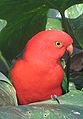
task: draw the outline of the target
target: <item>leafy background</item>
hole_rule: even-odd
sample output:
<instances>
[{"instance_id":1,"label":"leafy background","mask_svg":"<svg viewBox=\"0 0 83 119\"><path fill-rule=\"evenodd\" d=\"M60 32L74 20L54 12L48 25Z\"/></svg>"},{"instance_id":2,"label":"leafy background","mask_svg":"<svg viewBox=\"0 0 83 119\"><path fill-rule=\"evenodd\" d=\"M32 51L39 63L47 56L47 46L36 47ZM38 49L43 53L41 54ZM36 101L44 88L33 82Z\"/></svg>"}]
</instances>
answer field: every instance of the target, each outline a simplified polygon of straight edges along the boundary
<instances>
[{"instance_id":1,"label":"leafy background","mask_svg":"<svg viewBox=\"0 0 83 119\"><path fill-rule=\"evenodd\" d=\"M68 29L72 26L70 25L74 25L74 26L76 30L74 31L79 31L83 31L82 30L83 26L81 22L78 21L83 18L83 14L80 19L79 17L73 20L71 19L65 19L64 12L68 7L77 3L82 3L82 0L71 0L73 1L68 0L64 1L65 0L48 0L38 0L40 1L28 0L29 1L25 0L22 1L18 0L11 0L13 1L8 0L4 0L0 2L0 18L4 20L6 20L7 24L5 28L0 32L0 48L3 54L8 60L8 61L13 59L24 47L26 42L35 34L40 31L45 29L47 21L47 14L49 9L55 9L59 10L62 16L62 18L61 20L63 28L68 32L71 32L71 28L70 30ZM81 25L79 30L77 29L77 26L75 25L79 25L76 23L80 23ZM76 34L73 32L72 32L71 36L75 37ZM82 37L80 38L81 43L79 44L83 44L83 40L81 39ZM79 36L76 40L79 42ZM82 32L81 33L82 36ZM72 23L69 23L70 22Z\"/></svg>"},{"instance_id":2,"label":"leafy background","mask_svg":"<svg viewBox=\"0 0 83 119\"><path fill-rule=\"evenodd\" d=\"M4 102L2 101L0 105L4 105L3 109L1 106L0 111L0 119L5 119L8 115L8 119L12 117L12 115L14 119L20 118L25 119L28 117L33 119L38 118L49 118L47 119L53 118L66 119L64 118L73 119L82 119L83 117L83 90L82 92L83 84L83 65L81 59L83 59L83 49L82 51L83 45L83 5L83 1L81 0L55 0L37 0L39 1L31 0L21 0L23 1L17 0L2 0L4 1L0 1L0 71L6 75L8 78L8 74L12 65L14 65L12 63L19 55L20 52L21 54L26 43L33 35L42 30L49 29L58 29L63 30L70 34L73 37L75 50L74 51L74 55L71 62L70 71L70 76L71 74L70 81L72 82L69 87L70 89L69 93L66 94L60 97L59 98L61 104L57 104L57 102L56 101L48 100L49 101L33 104L29 106L17 106L17 99L16 101L15 91L12 93L13 87L1 73L0 77L0 86L1 84L0 93L2 95L3 92L3 98ZM16 105L15 107L8 107L8 105ZM72 6L76 4L80 4L77 6ZM5 94L7 98L7 100L5 100L5 99ZM14 98L11 99L12 94ZM2 100L2 97L0 96L0 100ZM81 90L75 90L77 89L75 88L79 89ZM8 92L10 92L10 96L9 94ZM79 54L82 53L81 55ZM11 101L6 101L9 100Z\"/></svg>"}]
</instances>

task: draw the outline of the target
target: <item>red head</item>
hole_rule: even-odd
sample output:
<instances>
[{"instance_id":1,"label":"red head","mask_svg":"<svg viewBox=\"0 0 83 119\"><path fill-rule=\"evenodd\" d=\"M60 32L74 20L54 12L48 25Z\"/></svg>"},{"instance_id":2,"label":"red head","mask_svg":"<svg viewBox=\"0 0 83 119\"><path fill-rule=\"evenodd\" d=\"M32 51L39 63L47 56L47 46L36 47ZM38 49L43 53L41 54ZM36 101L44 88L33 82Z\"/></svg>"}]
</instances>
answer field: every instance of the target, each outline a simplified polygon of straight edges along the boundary
<instances>
[{"instance_id":1,"label":"red head","mask_svg":"<svg viewBox=\"0 0 83 119\"><path fill-rule=\"evenodd\" d=\"M47 31L42 31L37 34L33 37L32 38L27 44L25 48L24 57L26 59L31 57L35 58L46 59L46 60L50 58L52 59L53 58L56 60L60 59L64 54L67 49L71 55L73 51L73 49L72 45L73 41L72 38L66 33L62 31L56 30L45 30Z\"/></svg>"}]
</instances>

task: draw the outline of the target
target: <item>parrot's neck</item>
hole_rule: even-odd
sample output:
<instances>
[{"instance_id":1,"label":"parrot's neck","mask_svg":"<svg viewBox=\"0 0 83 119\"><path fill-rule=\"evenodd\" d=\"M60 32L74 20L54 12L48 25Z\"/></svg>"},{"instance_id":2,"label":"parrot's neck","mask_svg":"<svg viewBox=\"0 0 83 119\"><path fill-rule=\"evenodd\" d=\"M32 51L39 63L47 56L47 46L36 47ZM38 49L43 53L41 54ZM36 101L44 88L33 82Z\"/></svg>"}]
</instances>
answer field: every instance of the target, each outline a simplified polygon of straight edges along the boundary
<instances>
[{"instance_id":1,"label":"parrot's neck","mask_svg":"<svg viewBox=\"0 0 83 119\"><path fill-rule=\"evenodd\" d=\"M60 65L61 67L60 59L57 59L57 52L55 57L52 53L52 56L49 52L45 52L45 50L42 52L39 51L41 50L31 50L33 51L29 50L31 51L28 50L28 51L24 53L24 59L25 59L31 62L37 63L41 63L42 64L43 63L44 64L56 66L54 65Z\"/></svg>"},{"instance_id":2,"label":"parrot's neck","mask_svg":"<svg viewBox=\"0 0 83 119\"><path fill-rule=\"evenodd\" d=\"M30 57L29 56L28 61L33 62L33 64L41 65L48 66L50 69L50 67L54 67L58 66L62 68L61 62L59 58L58 60L53 57L48 57L40 55L43 57L36 57L38 56Z\"/></svg>"}]
</instances>

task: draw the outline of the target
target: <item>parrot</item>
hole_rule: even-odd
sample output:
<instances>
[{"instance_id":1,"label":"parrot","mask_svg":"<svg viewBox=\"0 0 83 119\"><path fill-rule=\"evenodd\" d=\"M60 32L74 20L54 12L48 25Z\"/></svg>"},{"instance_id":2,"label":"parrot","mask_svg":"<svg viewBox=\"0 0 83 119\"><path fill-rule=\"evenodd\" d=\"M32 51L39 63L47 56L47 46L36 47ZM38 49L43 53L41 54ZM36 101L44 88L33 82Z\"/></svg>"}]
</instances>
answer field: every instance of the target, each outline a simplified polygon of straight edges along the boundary
<instances>
[{"instance_id":1,"label":"parrot","mask_svg":"<svg viewBox=\"0 0 83 119\"><path fill-rule=\"evenodd\" d=\"M60 61L67 50L71 56L73 52L73 40L71 36L65 32L60 30L44 30L39 32L35 35L26 43L23 53L23 57L17 59L10 72L11 79L14 87L15 87L16 93L18 99L19 105L24 105L29 104L35 102L44 101L52 98L50 97L53 95L61 96L62 95L62 91L61 84L64 78L64 71Z\"/></svg>"}]
</instances>

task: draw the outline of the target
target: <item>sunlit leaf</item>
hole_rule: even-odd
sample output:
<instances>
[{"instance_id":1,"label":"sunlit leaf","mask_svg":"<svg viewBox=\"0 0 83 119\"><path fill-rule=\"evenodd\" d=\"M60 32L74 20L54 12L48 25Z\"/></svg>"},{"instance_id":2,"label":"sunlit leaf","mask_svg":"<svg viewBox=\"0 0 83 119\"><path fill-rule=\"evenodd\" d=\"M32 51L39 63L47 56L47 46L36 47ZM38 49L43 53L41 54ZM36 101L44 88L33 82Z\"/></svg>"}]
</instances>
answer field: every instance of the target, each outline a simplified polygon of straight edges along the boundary
<instances>
[{"instance_id":1,"label":"sunlit leaf","mask_svg":"<svg viewBox=\"0 0 83 119\"><path fill-rule=\"evenodd\" d=\"M0 19L0 31L7 25L7 21L5 20Z\"/></svg>"}]
</instances>

